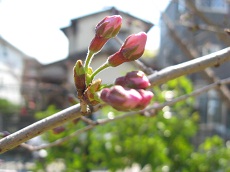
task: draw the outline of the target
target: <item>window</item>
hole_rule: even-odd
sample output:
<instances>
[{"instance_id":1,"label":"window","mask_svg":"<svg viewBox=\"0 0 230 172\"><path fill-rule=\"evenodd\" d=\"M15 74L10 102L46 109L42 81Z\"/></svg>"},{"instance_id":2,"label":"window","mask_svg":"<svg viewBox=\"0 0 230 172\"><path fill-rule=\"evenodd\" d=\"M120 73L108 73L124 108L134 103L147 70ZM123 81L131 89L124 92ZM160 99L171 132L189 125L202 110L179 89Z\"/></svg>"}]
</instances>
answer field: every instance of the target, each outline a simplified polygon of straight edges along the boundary
<instances>
[{"instance_id":1,"label":"window","mask_svg":"<svg viewBox=\"0 0 230 172\"><path fill-rule=\"evenodd\" d=\"M227 0L196 0L196 6L199 10L207 12L225 13L228 13L228 5Z\"/></svg>"}]
</instances>

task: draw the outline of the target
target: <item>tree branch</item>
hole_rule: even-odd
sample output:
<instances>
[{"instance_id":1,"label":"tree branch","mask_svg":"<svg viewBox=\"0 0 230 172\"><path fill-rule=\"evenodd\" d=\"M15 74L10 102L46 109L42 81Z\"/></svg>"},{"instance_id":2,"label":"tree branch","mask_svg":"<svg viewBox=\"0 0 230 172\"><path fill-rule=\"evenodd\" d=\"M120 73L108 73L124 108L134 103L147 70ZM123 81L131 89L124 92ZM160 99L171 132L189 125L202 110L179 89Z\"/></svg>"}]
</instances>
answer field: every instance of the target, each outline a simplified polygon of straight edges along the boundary
<instances>
[{"instance_id":1,"label":"tree branch","mask_svg":"<svg viewBox=\"0 0 230 172\"><path fill-rule=\"evenodd\" d=\"M53 115L43 119L20 130L0 140L0 153L3 153L20 145L20 144L25 142L32 138L41 134L45 132L46 131L61 125L62 124L66 122L80 117L81 116L79 103L77 104L59 112Z\"/></svg>"},{"instance_id":2,"label":"tree branch","mask_svg":"<svg viewBox=\"0 0 230 172\"><path fill-rule=\"evenodd\" d=\"M23 143L30 139L64 123L80 117L81 116L79 103L59 112L51 116L41 120L12 134L0 140L0 153L3 153L18 146ZM152 74L148 77L153 86L158 85L181 76L189 74L203 70L208 67L213 66L219 65L229 60L230 60L230 47L229 47L215 53L192 60L184 63L166 68L158 72ZM131 113L137 113L133 112Z\"/></svg>"},{"instance_id":3,"label":"tree branch","mask_svg":"<svg viewBox=\"0 0 230 172\"><path fill-rule=\"evenodd\" d=\"M46 144L38 146L34 146L26 144L22 144L21 146L31 151L36 151L41 149L45 149L51 147L60 145L65 142L71 139L72 138L77 136L94 128L99 125L100 126L101 126L114 121L119 120L136 115L140 114L141 113L145 114L146 112L151 111L150 114L151 116L155 116L156 112L162 109L166 106L170 106L177 103L181 101L183 101L191 97L197 96L210 90L221 86L222 85L229 84L230 82L230 78L228 78L226 79L220 80L216 82L198 89L188 94L180 96L164 103L159 104L157 105L153 105L143 110L144 111L126 113L122 115L114 117L113 119L102 119L95 121L91 124L85 127L80 129L73 133L68 136L61 138L51 143Z\"/></svg>"},{"instance_id":4,"label":"tree branch","mask_svg":"<svg viewBox=\"0 0 230 172\"><path fill-rule=\"evenodd\" d=\"M190 74L204 70L206 68L220 65L224 63L225 62L230 60L230 47L223 49L214 53L204 56L176 65L167 67L148 76L149 79L152 85L158 85L181 76Z\"/></svg>"}]
</instances>

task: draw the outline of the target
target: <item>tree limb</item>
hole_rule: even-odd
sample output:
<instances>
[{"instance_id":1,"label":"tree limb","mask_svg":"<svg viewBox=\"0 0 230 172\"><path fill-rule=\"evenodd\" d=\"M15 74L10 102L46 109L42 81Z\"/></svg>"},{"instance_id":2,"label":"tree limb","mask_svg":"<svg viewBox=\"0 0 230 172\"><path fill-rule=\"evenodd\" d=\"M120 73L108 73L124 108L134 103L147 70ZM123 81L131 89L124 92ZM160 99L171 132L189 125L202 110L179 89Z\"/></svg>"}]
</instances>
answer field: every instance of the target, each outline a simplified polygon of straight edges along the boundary
<instances>
[{"instance_id":1,"label":"tree limb","mask_svg":"<svg viewBox=\"0 0 230 172\"><path fill-rule=\"evenodd\" d=\"M100 126L101 126L114 121L116 120L120 120L125 118L140 114L141 113L145 114L146 112L151 111L150 115L153 116L155 116L156 112L162 109L166 106L170 106L177 103L178 102L183 101L191 97L197 96L210 90L221 86L222 85L229 84L230 82L230 78L228 78L226 79L220 80L216 82L198 89L188 94L180 96L164 103L153 105L143 110L144 111L126 113L122 115L114 117L115 118L109 119L100 119L85 127L80 129L73 133L65 137L59 139L51 143L45 144L38 146L34 146L27 144L22 144L21 146L31 151L36 151L42 149L50 148L51 147L60 145L65 142L71 139L72 138L77 136L94 128L99 125Z\"/></svg>"},{"instance_id":2,"label":"tree limb","mask_svg":"<svg viewBox=\"0 0 230 172\"><path fill-rule=\"evenodd\" d=\"M25 142L32 138L37 136L45 132L46 131L61 125L62 124L66 122L80 117L81 116L79 103L77 104L61 111L53 115L43 119L28 126L14 133L13 133L6 137L0 140L0 153L3 153L20 145L20 144Z\"/></svg>"},{"instance_id":3,"label":"tree limb","mask_svg":"<svg viewBox=\"0 0 230 172\"><path fill-rule=\"evenodd\" d=\"M216 66L223 64L225 62L230 60L230 47L223 49L214 53L204 56L176 65L167 67L148 76L149 79L152 85L158 85L181 76L190 74L204 70L204 69L209 67Z\"/></svg>"},{"instance_id":4,"label":"tree limb","mask_svg":"<svg viewBox=\"0 0 230 172\"><path fill-rule=\"evenodd\" d=\"M5 152L16 147L32 138L41 134L48 130L49 130L62 124L65 122L78 118L81 116L79 103L59 112L53 115L43 119L20 130L0 140L0 154ZM230 60L230 47L229 47L215 53L205 56L177 65L169 67L157 72L155 72L148 77L153 86L158 85L163 83L181 76L189 74L203 70L208 67L219 65L229 60ZM136 113L135 111L131 113Z\"/></svg>"}]
</instances>

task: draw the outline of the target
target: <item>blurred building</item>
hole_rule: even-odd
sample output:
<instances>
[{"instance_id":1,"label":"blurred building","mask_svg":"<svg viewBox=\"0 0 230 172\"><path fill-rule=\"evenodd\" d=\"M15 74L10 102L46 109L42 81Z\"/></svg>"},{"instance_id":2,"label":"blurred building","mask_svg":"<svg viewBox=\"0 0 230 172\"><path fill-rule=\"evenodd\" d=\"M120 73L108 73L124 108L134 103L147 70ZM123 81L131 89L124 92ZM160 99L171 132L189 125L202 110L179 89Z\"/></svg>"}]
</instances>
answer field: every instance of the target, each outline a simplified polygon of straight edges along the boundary
<instances>
[{"instance_id":1,"label":"blurred building","mask_svg":"<svg viewBox=\"0 0 230 172\"><path fill-rule=\"evenodd\" d=\"M33 58L28 56L1 37L0 38L0 131L5 131L14 132L21 128L26 126L34 122L34 113L30 113L35 109L35 103L36 97L32 96L36 91L34 87L28 87L32 82L37 83L37 67L41 65L38 61ZM0 158L0 161L2 161L2 158L12 164L16 163L11 161L28 161L31 157L30 152L19 147L17 149L10 151ZM0 162L0 167L5 166L4 162L1 162ZM22 91L27 90L27 92Z\"/></svg>"},{"instance_id":2,"label":"blurred building","mask_svg":"<svg viewBox=\"0 0 230 172\"><path fill-rule=\"evenodd\" d=\"M40 65L34 58L28 56L18 49L1 37L0 38L0 94L0 99L4 101L5 100L12 104L15 110L11 109L8 110L16 114L6 115L1 112L6 112L5 108L0 110L0 130L7 130L11 132L16 131L19 126L20 117L15 109L25 106L26 102L26 97L29 96L22 92L28 85L32 81L24 78L37 78L36 67ZM35 90L30 90L33 91Z\"/></svg>"},{"instance_id":3,"label":"blurred building","mask_svg":"<svg viewBox=\"0 0 230 172\"><path fill-rule=\"evenodd\" d=\"M157 60L157 65L161 68L181 63L192 59L185 49L189 50L194 57L199 57L225 48L230 45L230 39L226 33L224 33L224 28L230 28L230 5L228 0L196 0L192 1L180 0L175 1L171 1L162 16L161 21L161 36L160 49ZM200 131L196 139L197 143L201 142L206 136L210 136L216 133L226 139L230 138L229 130L230 132L230 107L229 102L225 101L224 99L217 90L212 90L197 97L196 106L200 113ZM212 69L217 78L223 79L229 77L230 77L230 61L220 66ZM195 88L199 88L210 83L208 77L203 77L203 73L195 73L197 74L188 75L193 82Z\"/></svg>"}]
</instances>

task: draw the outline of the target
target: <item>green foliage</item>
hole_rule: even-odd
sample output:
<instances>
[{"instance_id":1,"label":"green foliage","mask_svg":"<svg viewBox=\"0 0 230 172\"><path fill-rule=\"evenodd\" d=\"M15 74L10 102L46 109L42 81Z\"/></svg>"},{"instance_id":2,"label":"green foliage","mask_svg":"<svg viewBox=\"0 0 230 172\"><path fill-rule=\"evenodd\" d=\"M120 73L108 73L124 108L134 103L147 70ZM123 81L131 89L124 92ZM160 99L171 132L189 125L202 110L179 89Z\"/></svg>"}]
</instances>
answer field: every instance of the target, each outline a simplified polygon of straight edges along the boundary
<instances>
[{"instance_id":1,"label":"green foliage","mask_svg":"<svg viewBox=\"0 0 230 172\"><path fill-rule=\"evenodd\" d=\"M61 145L57 147L48 148L48 156L46 160L47 164L58 159L62 159L66 166L66 171L86 171L100 169L107 169L114 171L132 166L133 163L138 163L142 169L147 166L151 167L152 171L160 172L165 170L172 171L194 172L201 171L216 171L220 170L229 171L230 149L225 147L222 140L218 137L209 138L201 145L197 152L192 143L192 138L196 133L199 116L193 108L194 99L190 98L183 102L180 102L172 106L164 108L154 116L148 117L138 114L132 117L126 118L112 122L102 126L98 126L92 130L75 137ZM178 96L189 93L193 90L192 85L188 79L181 77L165 84L160 87L153 87L154 97L151 103L160 103ZM51 142L61 137L66 136L87 125L83 122L69 123L65 125L66 131L55 136L51 131L44 135L45 140ZM105 118L121 115L124 113L115 110L110 107L104 107L100 114L94 115L98 118ZM52 111L52 108L48 108L48 111Z\"/></svg>"},{"instance_id":2,"label":"green foliage","mask_svg":"<svg viewBox=\"0 0 230 172\"><path fill-rule=\"evenodd\" d=\"M44 111L36 112L35 114L35 118L40 119L42 119L58 112L59 111L61 110L57 109L55 105L49 105L47 109Z\"/></svg>"},{"instance_id":3,"label":"green foliage","mask_svg":"<svg viewBox=\"0 0 230 172\"><path fill-rule=\"evenodd\" d=\"M19 106L12 103L5 99L0 99L0 113L5 115L9 114L9 115L14 113L17 112L18 112L19 108Z\"/></svg>"},{"instance_id":4,"label":"green foliage","mask_svg":"<svg viewBox=\"0 0 230 172\"><path fill-rule=\"evenodd\" d=\"M229 164L230 156L230 147L229 145L226 147L222 139L218 136L214 136L209 138L208 138L199 146L198 151L191 154L191 159L190 157L189 162L191 165L191 171L195 171L210 172L222 171L229 172L230 170L230 162Z\"/></svg>"}]
</instances>

